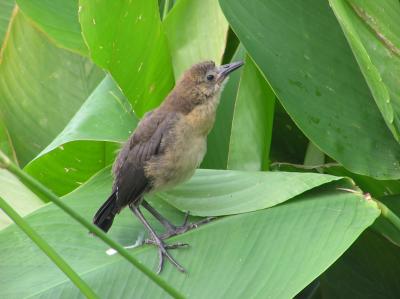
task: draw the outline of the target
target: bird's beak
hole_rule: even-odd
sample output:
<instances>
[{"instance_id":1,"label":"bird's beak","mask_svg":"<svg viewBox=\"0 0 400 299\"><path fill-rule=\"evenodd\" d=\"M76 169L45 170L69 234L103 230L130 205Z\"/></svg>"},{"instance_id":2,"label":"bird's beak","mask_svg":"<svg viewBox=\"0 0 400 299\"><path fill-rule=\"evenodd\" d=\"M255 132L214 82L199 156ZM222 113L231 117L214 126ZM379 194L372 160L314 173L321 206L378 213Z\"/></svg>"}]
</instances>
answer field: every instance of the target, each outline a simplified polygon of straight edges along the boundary
<instances>
[{"instance_id":1,"label":"bird's beak","mask_svg":"<svg viewBox=\"0 0 400 299\"><path fill-rule=\"evenodd\" d=\"M239 68L244 64L243 61L236 61L238 62L228 63L230 64L221 65L218 69L218 81L223 81L230 73Z\"/></svg>"}]
</instances>

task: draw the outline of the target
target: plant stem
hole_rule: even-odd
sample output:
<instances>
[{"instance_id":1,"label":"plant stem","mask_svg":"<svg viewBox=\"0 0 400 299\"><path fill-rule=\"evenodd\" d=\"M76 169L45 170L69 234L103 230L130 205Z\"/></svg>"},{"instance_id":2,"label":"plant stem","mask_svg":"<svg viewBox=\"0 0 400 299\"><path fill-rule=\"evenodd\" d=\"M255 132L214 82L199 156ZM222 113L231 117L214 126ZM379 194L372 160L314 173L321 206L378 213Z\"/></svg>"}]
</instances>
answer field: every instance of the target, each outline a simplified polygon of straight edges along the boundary
<instances>
[{"instance_id":1,"label":"plant stem","mask_svg":"<svg viewBox=\"0 0 400 299\"><path fill-rule=\"evenodd\" d=\"M137 268L174 298L184 298L183 295L170 285L158 275L153 272L144 265L142 264L134 257L122 246L107 236L103 231L80 215L73 210L48 189L35 179L20 169L0 150L0 167L5 168L15 175L29 188L34 192L38 192L43 196L45 196L47 200L52 202L90 231L115 250L129 262Z\"/></svg>"},{"instance_id":2,"label":"plant stem","mask_svg":"<svg viewBox=\"0 0 400 299\"><path fill-rule=\"evenodd\" d=\"M99 298L90 287L81 278L66 262L40 235L15 211L1 196L0 199L0 207L16 224L37 246L41 249L76 286L87 298Z\"/></svg>"},{"instance_id":3,"label":"plant stem","mask_svg":"<svg viewBox=\"0 0 400 299\"><path fill-rule=\"evenodd\" d=\"M400 231L400 218L394 213L384 204L381 202L377 200L374 201L376 201L378 206L381 211L382 216L384 217L391 223Z\"/></svg>"},{"instance_id":4,"label":"plant stem","mask_svg":"<svg viewBox=\"0 0 400 299\"><path fill-rule=\"evenodd\" d=\"M165 0L164 4L163 13L162 20L164 20L165 19L167 15L169 10L170 4L169 0Z\"/></svg>"}]
</instances>

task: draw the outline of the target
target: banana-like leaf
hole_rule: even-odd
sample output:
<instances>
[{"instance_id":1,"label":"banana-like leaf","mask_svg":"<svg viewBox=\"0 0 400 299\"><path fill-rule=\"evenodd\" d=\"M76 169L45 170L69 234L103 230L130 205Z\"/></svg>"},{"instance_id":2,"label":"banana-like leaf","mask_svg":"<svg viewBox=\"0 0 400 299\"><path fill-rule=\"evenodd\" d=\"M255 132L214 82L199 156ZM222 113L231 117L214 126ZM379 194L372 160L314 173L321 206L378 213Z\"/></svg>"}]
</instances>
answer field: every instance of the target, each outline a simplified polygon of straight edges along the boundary
<instances>
[{"instance_id":1,"label":"banana-like leaf","mask_svg":"<svg viewBox=\"0 0 400 299\"><path fill-rule=\"evenodd\" d=\"M98 1L80 0L80 9L79 18L82 28L82 32L89 49L91 58L96 63L109 71L131 103L136 115L141 116L147 111L157 106L164 98L172 87L174 81L170 55L160 19L157 0L143 1L139 0L123 1L114 1L102 0Z\"/></svg>"},{"instance_id":2,"label":"banana-like leaf","mask_svg":"<svg viewBox=\"0 0 400 299\"><path fill-rule=\"evenodd\" d=\"M190 232L170 240L190 243L191 248L170 252L188 269L188 274L182 274L167 262L161 275L188 298L266 298L287 298L292 297L331 265L378 216L379 211L372 201L366 201L361 195L329 189L305 194L292 201L273 208L221 218ZM106 254L107 247L53 205L47 205L26 218L30 225L54 247L91 287L105 298L165 298L165 294L118 255L110 256ZM13 225L0 232L0 279L1 285L0 298L19 298L27 296L33 298L82 297L75 288L19 230ZM86 217L90 219L110 192L110 175L104 172L64 198L65 202ZM118 216L110 233L112 237L125 244L132 243L138 238L143 237L143 228L127 208ZM158 258L156 249L151 246L144 246L131 251L143 263L155 267ZM162 203L153 202L154 206L175 223L182 220L182 214ZM250 194L243 193L243 201L251 200ZM226 186L220 185L220 190L224 190Z\"/></svg>"},{"instance_id":3,"label":"banana-like leaf","mask_svg":"<svg viewBox=\"0 0 400 299\"><path fill-rule=\"evenodd\" d=\"M253 211L270 207L281 203L306 191L327 183L342 179L342 178L329 175L310 173L279 172L234 171L212 170L205 170L199 169L190 181L167 192L160 192L153 196L163 199L182 211L190 211L191 215L206 216L217 216L234 214Z\"/></svg>"},{"instance_id":4,"label":"banana-like leaf","mask_svg":"<svg viewBox=\"0 0 400 299\"><path fill-rule=\"evenodd\" d=\"M178 80L182 73L192 65L201 61L208 60L213 60L216 64L220 64L224 53L228 30L228 24L219 6L218 1L212 0L193 1L191 0L179 0L167 16L163 23L165 31L167 36L169 48L171 51L172 60L175 77Z\"/></svg>"},{"instance_id":5,"label":"banana-like leaf","mask_svg":"<svg viewBox=\"0 0 400 299\"><path fill-rule=\"evenodd\" d=\"M381 179L400 179L400 147L385 124L340 27L327 1L307 0L303 1L291 0L286 1L274 0L269 1L257 0L220 0L221 6L227 19L248 52L264 74L284 107L299 127L311 141L323 151L351 171Z\"/></svg>"},{"instance_id":6,"label":"banana-like leaf","mask_svg":"<svg viewBox=\"0 0 400 299\"><path fill-rule=\"evenodd\" d=\"M105 74L86 59L70 52L56 47L25 18L22 13L18 12L13 19L9 37L4 47L3 55L0 67L0 108L2 120L8 131L20 165L23 166L48 145L62 130Z\"/></svg>"},{"instance_id":7,"label":"banana-like leaf","mask_svg":"<svg viewBox=\"0 0 400 299\"><path fill-rule=\"evenodd\" d=\"M129 103L110 76L106 77L93 92L59 135L33 160L24 169L57 194L63 195L73 190L82 184L94 174L109 164L113 161L120 142L125 141L132 132L138 121L131 108Z\"/></svg>"},{"instance_id":8,"label":"banana-like leaf","mask_svg":"<svg viewBox=\"0 0 400 299\"><path fill-rule=\"evenodd\" d=\"M252 60L247 55L245 64L238 88L232 122L232 126L229 144L229 148L227 166L228 169L248 170L265 170L269 168L269 155L272 136L272 129L274 110L275 95Z\"/></svg>"},{"instance_id":9,"label":"banana-like leaf","mask_svg":"<svg viewBox=\"0 0 400 299\"><path fill-rule=\"evenodd\" d=\"M350 298L359 299L363 298L386 299L395 299L399 297L400 291L399 277L400 275L400 251L398 247L390 243L382 237L368 230L361 235L361 236L337 262L322 275L321 284L321 290L322 298Z\"/></svg>"},{"instance_id":10,"label":"banana-like leaf","mask_svg":"<svg viewBox=\"0 0 400 299\"><path fill-rule=\"evenodd\" d=\"M0 169L0 197L4 198L7 202L10 205L22 216L24 216L44 205L44 202L40 199L33 193L24 185L12 174L4 169ZM0 210L0 230L12 222L6 215L3 211Z\"/></svg>"},{"instance_id":11,"label":"banana-like leaf","mask_svg":"<svg viewBox=\"0 0 400 299\"><path fill-rule=\"evenodd\" d=\"M81 29L78 18L78 0L16 0L23 13L36 23L35 24L44 32L59 46L79 53L83 55L88 55L88 51L81 34Z\"/></svg>"},{"instance_id":12,"label":"banana-like leaf","mask_svg":"<svg viewBox=\"0 0 400 299\"><path fill-rule=\"evenodd\" d=\"M0 50L4 39L5 38L9 23L15 3L15 1L13 0L0 0Z\"/></svg>"},{"instance_id":13,"label":"banana-like leaf","mask_svg":"<svg viewBox=\"0 0 400 299\"><path fill-rule=\"evenodd\" d=\"M397 0L366 1L354 0L329 0L330 4L336 15L338 20L342 27L370 89L386 123L395 138L400 142L400 86L399 82L400 72L400 6Z\"/></svg>"}]
</instances>

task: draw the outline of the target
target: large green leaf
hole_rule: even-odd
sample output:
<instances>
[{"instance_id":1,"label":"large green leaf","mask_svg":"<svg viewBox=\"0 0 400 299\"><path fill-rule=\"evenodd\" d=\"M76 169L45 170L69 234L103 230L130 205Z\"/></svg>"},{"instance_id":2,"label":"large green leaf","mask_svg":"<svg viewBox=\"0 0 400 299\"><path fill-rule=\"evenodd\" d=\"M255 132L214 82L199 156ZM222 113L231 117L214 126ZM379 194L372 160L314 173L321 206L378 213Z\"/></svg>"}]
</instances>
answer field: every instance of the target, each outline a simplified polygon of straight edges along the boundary
<instances>
[{"instance_id":1,"label":"large green leaf","mask_svg":"<svg viewBox=\"0 0 400 299\"><path fill-rule=\"evenodd\" d=\"M341 177L311 173L279 172L263 172L208 170L198 170L193 178L188 182L175 188L171 191L159 193L153 196L159 197L183 211L190 211L191 214L202 216L217 216L234 214L253 211L273 206L289 199L306 191L327 183L341 179Z\"/></svg>"},{"instance_id":2,"label":"large green leaf","mask_svg":"<svg viewBox=\"0 0 400 299\"><path fill-rule=\"evenodd\" d=\"M0 197L6 200L8 204L12 206L21 216L24 216L35 210L40 207L45 203L40 199L18 180L14 175L3 169L0 169ZM0 230L12 222L0 209Z\"/></svg>"},{"instance_id":3,"label":"large green leaf","mask_svg":"<svg viewBox=\"0 0 400 299\"><path fill-rule=\"evenodd\" d=\"M8 131L21 166L24 165L48 145L51 141L65 126L99 81L103 74L100 70L92 65L87 59L58 48L51 44L47 38L33 27L22 14L18 13L14 18L9 37L4 49L2 61L0 67L0 104L1 116Z\"/></svg>"},{"instance_id":4,"label":"large green leaf","mask_svg":"<svg viewBox=\"0 0 400 299\"><path fill-rule=\"evenodd\" d=\"M367 175L382 179L400 178L400 148L385 124L341 30L327 2L309 0L305 1L220 0L221 6L229 22L246 49L265 75L285 108L300 128L319 148L353 172Z\"/></svg>"},{"instance_id":5,"label":"large green leaf","mask_svg":"<svg viewBox=\"0 0 400 299\"><path fill-rule=\"evenodd\" d=\"M322 276L321 287L323 298L345 298L362 299L366 298L381 299L398 299L400 292L400 285L399 281L400 271L400 252L399 248L388 242L380 236L370 231L366 231L361 236L341 258Z\"/></svg>"},{"instance_id":6,"label":"large green leaf","mask_svg":"<svg viewBox=\"0 0 400 299\"><path fill-rule=\"evenodd\" d=\"M26 166L25 170L56 194L60 196L68 193L75 189L84 183L94 174L108 165L112 163L119 148L119 145L115 143L99 141L89 141L84 140L80 141L74 141L61 145L50 152L34 160Z\"/></svg>"},{"instance_id":7,"label":"large green leaf","mask_svg":"<svg viewBox=\"0 0 400 299\"><path fill-rule=\"evenodd\" d=\"M90 95L60 134L40 153L38 157L42 156L53 150L59 146L66 143L78 140L85 140L119 142L124 142L132 132L138 122L137 118L133 112L129 103L111 77L107 75Z\"/></svg>"},{"instance_id":8,"label":"large green leaf","mask_svg":"<svg viewBox=\"0 0 400 299\"><path fill-rule=\"evenodd\" d=\"M57 45L77 52L86 55L88 51L81 34L81 29L78 18L78 0L16 0L23 13L35 22L41 30L47 34Z\"/></svg>"},{"instance_id":9,"label":"large green leaf","mask_svg":"<svg viewBox=\"0 0 400 299\"><path fill-rule=\"evenodd\" d=\"M12 13L12 11L14 7L15 1L13 0L0 0L0 50L5 37Z\"/></svg>"},{"instance_id":10,"label":"large green leaf","mask_svg":"<svg viewBox=\"0 0 400 299\"><path fill-rule=\"evenodd\" d=\"M118 87L108 75L93 92L60 134L32 161L24 169L48 187L54 192L60 195L66 194L80 185L97 172L113 161L120 142L125 141L132 132L138 121L132 111L131 106Z\"/></svg>"},{"instance_id":11,"label":"large green leaf","mask_svg":"<svg viewBox=\"0 0 400 299\"><path fill-rule=\"evenodd\" d=\"M142 116L146 111L157 106L164 98L173 85L173 74L167 42L163 32L156 0L143 1L139 0L123 1L114 1L102 0L98 1L80 0L80 12L79 16L83 34L89 48L91 58L96 63L110 72L130 101L135 112L138 116Z\"/></svg>"},{"instance_id":12,"label":"large green leaf","mask_svg":"<svg viewBox=\"0 0 400 299\"><path fill-rule=\"evenodd\" d=\"M371 201L367 201L361 196L346 192L325 190L308 194L288 203L276 207L238 215L224 217L193 231L174 238L174 240L191 243L191 248L172 252L174 256L188 269L188 275L184 275L167 263L162 273L163 277L189 298L265 298L265 293L271 298L288 298L294 296L338 258L377 216L379 212ZM73 267L103 298L166 298L165 294L118 255L106 256L107 247L54 206L50 205L25 218ZM77 290L14 225L0 232L0 280L1 284L0 297L9 298L19 298L27 296L34 298L81 297ZM74 209L89 219L109 193L111 180L108 173L104 172L63 199ZM127 209L118 216L110 234L124 244L133 243L142 234L143 228ZM155 247L145 246L131 251L142 262L150 266L155 266L157 257ZM163 204L155 202L156 207L172 220L181 221L183 215ZM243 200L248 200L249 196L244 195Z\"/></svg>"},{"instance_id":13,"label":"large green leaf","mask_svg":"<svg viewBox=\"0 0 400 299\"><path fill-rule=\"evenodd\" d=\"M272 128L274 109L275 96L265 80L251 59L247 56L245 62L244 70L241 77L237 94L232 122L227 165L227 169L252 170L264 170L269 168L269 155L272 136Z\"/></svg>"},{"instance_id":14,"label":"large green leaf","mask_svg":"<svg viewBox=\"0 0 400 299\"><path fill-rule=\"evenodd\" d=\"M177 80L184 71L194 64L206 60L212 60L217 64L221 63L225 47L228 30L228 24L221 10L217 1L213 0L194 1L190 0L179 0L170 12L164 22L164 27L171 53L175 77Z\"/></svg>"},{"instance_id":15,"label":"large green leaf","mask_svg":"<svg viewBox=\"0 0 400 299\"><path fill-rule=\"evenodd\" d=\"M399 141L400 125L400 85L398 79L400 76L400 6L397 0L366 1L354 0L342 1L344 0L330 0L330 3L340 23L359 64L362 71L376 102L385 120L387 125L392 132L395 138Z\"/></svg>"}]
</instances>

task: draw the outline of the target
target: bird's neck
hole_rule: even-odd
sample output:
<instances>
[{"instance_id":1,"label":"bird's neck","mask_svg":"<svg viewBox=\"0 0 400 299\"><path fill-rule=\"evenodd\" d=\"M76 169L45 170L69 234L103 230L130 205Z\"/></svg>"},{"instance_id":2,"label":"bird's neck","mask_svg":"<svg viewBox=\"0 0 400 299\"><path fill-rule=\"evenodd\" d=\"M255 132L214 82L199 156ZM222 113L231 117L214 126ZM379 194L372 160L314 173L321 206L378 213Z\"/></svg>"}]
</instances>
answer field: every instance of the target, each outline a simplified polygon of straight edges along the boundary
<instances>
[{"instance_id":1,"label":"bird's neck","mask_svg":"<svg viewBox=\"0 0 400 299\"><path fill-rule=\"evenodd\" d=\"M200 90L181 83L177 85L167 98L162 105L164 109L175 112L182 113L185 117L187 124L191 126L193 130L193 133L204 136L208 135L214 125L216 113L219 101L221 91L210 97L204 94Z\"/></svg>"},{"instance_id":2,"label":"bird's neck","mask_svg":"<svg viewBox=\"0 0 400 299\"><path fill-rule=\"evenodd\" d=\"M189 112L186 117L188 123L193 129L193 131L202 136L207 136L211 130L213 126L215 121L216 113L219 102L220 94L217 94L202 104L198 105Z\"/></svg>"}]
</instances>

